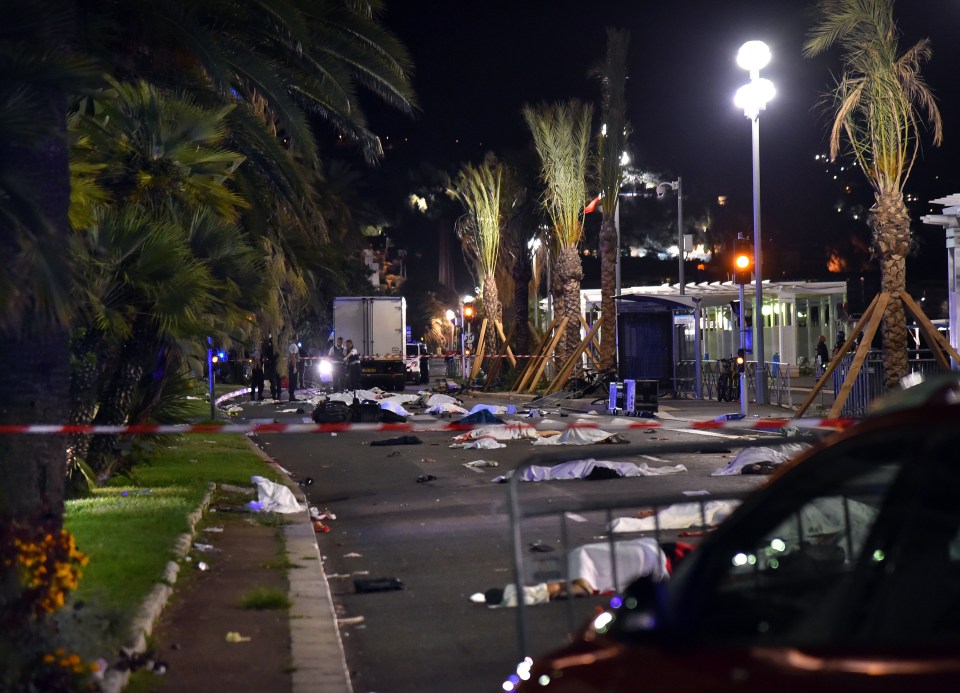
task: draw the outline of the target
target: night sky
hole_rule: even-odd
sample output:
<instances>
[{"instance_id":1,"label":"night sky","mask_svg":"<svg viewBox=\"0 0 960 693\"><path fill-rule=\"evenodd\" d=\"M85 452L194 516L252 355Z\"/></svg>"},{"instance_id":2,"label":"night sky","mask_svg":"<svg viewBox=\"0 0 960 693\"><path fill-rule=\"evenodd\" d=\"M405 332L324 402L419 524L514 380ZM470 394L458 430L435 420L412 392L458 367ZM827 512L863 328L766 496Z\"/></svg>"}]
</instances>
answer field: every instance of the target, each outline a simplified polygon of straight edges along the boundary
<instances>
[{"instance_id":1,"label":"night sky","mask_svg":"<svg viewBox=\"0 0 960 693\"><path fill-rule=\"evenodd\" d=\"M530 138L520 114L522 105L580 97L599 106L599 85L587 72L605 55L607 26L630 30L628 116L634 130L628 148L637 167L661 171L670 179L681 175L688 196L709 200L725 194L733 206L749 212L751 196L751 133L749 120L733 104L733 94L749 77L734 61L740 44L755 38L769 43L774 58L761 74L774 82L778 94L761 116L761 170L764 244L783 248L821 243L831 232L835 186L813 155L826 151L827 118L817 106L838 67L836 50L826 57L804 59L801 49L811 19L809 3L797 0L558 1L431 2L422 0L390 0L384 21L409 47L417 69L414 80L422 111L414 121L391 111L371 111L371 124L389 148L387 157L411 163L422 159L443 167L480 159L486 150L501 151L529 146ZM960 0L899 0L894 11L901 29L901 51L925 36L933 41L933 58L922 70L939 99L945 126L945 144L937 150L927 140L907 188L923 202L960 191L955 152L960 136L960 101L955 74L960 58L956 37L960 28ZM916 230L930 239L925 248L934 266L944 257L941 229L922 225L917 218ZM869 207L872 195L858 172L854 195ZM910 207L915 217L930 211L929 205Z\"/></svg>"}]
</instances>

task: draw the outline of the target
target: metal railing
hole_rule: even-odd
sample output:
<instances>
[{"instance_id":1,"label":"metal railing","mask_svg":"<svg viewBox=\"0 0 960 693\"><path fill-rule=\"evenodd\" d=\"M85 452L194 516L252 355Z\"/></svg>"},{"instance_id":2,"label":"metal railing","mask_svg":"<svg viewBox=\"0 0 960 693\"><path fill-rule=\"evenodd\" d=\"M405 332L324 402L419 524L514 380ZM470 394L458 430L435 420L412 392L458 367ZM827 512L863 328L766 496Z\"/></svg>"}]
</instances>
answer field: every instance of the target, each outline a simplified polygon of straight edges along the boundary
<instances>
[{"instance_id":1,"label":"metal railing","mask_svg":"<svg viewBox=\"0 0 960 693\"><path fill-rule=\"evenodd\" d=\"M530 492L525 500L521 498L521 489L530 485L557 484L576 484L576 481L540 482L522 482L522 474L533 465L551 466L574 458L575 453L559 451L530 457L513 472L508 484L508 497L516 604L517 647L520 661L534 651L532 636L555 638L554 645L573 633L593 611L594 607L611 597L599 595L592 599L567 599L536 607L538 628L533 629L524 594L523 586L538 583L565 585L567 594L574 594L574 579L579 577L571 574L571 552L606 543L610 548L605 554L613 585L626 585L635 578L623 564L623 554L616 545L620 541L649 537L661 548L665 543L680 541L695 544L718 522L716 503L739 503L749 492L695 497L681 494L640 496L643 491L625 486L632 480L624 479L623 492L576 496L567 485L553 494L542 488ZM675 443L657 446L617 446L604 456L611 459L634 458L653 453L658 457L703 452L701 443ZM724 441L727 448L768 447L815 442L820 436L814 434L793 437L789 439L766 437L750 440ZM660 523L660 511L683 504L692 508L697 520L683 526L665 526ZM652 518L645 524L653 526L639 531L619 531L612 521L619 517ZM537 541L532 542L524 538L536 535Z\"/></svg>"},{"instance_id":2,"label":"metal railing","mask_svg":"<svg viewBox=\"0 0 960 693\"><path fill-rule=\"evenodd\" d=\"M768 386L769 402L778 406L793 407L791 387L791 364L776 362L765 362L765 372ZM696 361L680 361L677 367L677 389L679 396L690 398L696 397ZM702 394L703 399L716 400L721 369L719 360L701 362ZM745 365L748 397L752 400L756 400L756 379L757 363L748 361Z\"/></svg>"},{"instance_id":3,"label":"metal railing","mask_svg":"<svg viewBox=\"0 0 960 693\"><path fill-rule=\"evenodd\" d=\"M842 408L840 415L846 417L858 417L866 414L872 401L885 393L883 361L882 351L874 350L868 353L847 399ZM910 350L908 354L908 366L911 373L917 373L926 376L942 373L943 369L937 361L929 355L929 351ZM840 391L850 371L854 358L854 354L845 354L832 375L832 381L834 396Z\"/></svg>"}]
</instances>

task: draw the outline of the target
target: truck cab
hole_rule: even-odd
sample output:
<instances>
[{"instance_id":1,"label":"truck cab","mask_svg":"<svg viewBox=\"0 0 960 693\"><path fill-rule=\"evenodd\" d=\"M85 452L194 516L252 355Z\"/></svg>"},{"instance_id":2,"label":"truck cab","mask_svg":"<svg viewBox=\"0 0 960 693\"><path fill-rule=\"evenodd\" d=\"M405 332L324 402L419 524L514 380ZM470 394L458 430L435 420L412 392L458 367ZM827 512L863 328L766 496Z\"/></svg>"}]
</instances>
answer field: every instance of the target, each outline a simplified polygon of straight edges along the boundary
<instances>
[{"instance_id":1,"label":"truck cab","mask_svg":"<svg viewBox=\"0 0 960 693\"><path fill-rule=\"evenodd\" d=\"M419 382L420 378L420 361L421 357L427 354L428 350L426 344L419 342L406 342L406 349L405 366L407 382Z\"/></svg>"}]
</instances>

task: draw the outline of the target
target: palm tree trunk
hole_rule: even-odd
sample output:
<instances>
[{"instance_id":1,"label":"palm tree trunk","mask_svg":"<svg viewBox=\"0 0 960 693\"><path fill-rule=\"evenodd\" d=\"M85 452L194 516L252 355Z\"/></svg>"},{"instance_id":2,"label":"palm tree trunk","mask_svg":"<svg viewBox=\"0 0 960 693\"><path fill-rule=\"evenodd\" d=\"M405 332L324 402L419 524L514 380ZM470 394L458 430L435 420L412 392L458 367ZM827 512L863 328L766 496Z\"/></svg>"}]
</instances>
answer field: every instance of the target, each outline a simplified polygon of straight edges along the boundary
<instances>
[{"instance_id":1,"label":"palm tree trunk","mask_svg":"<svg viewBox=\"0 0 960 693\"><path fill-rule=\"evenodd\" d=\"M107 343L102 333L92 328L76 329L71 343L70 410L69 423L75 425L87 425L91 423L96 413L98 404L97 387L105 371L105 364L113 360L108 355ZM86 480L79 467L79 463L86 460L91 440L91 435L72 435L69 439L66 468L68 496L84 495L88 490Z\"/></svg>"},{"instance_id":2,"label":"palm tree trunk","mask_svg":"<svg viewBox=\"0 0 960 693\"><path fill-rule=\"evenodd\" d=\"M488 321L485 339L485 350L487 354L496 353L498 338L495 323L502 324L502 308L494 275L490 273L484 277L482 289L483 295L484 311Z\"/></svg>"},{"instance_id":3,"label":"palm tree trunk","mask_svg":"<svg viewBox=\"0 0 960 693\"><path fill-rule=\"evenodd\" d=\"M582 264L578 250L576 246L563 248L557 254L554 267L552 292L554 297L556 318L561 319L565 316L569 318L565 332L558 343L556 352L557 362L563 364L580 344L580 288L583 275Z\"/></svg>"},{"instance_id":4,"label":"palm tree trunk","mask_svg":"<svg viewBox=\"0 0 960 693\"><path fill-rule=\"evenodd\" d=\"M601 368L605 370L613 368L616 364L616 265L618 249L616 227L614 218L605 215L602 222L599 236L601 265L601 316L603 323L600 332L600 352Z\"/></svg>"},{"instance_id":5,"label":"palm tree trunk","mask_svg":"<svg viewBox=\"0 0 960 693\"><path fill-rule=\"evenodd\" d=\"M906 256L910 246L909 218L901 192L877 194L875 205L871 208L874 248L880 260L881 268L881 290L891 296L881 327L881 333L884 346L884 376L885 386L888 390L897 387L899 382L908 373L908 337L905 311L900 295L906 291Z\"/></svg>"},{"instance_id":6,"label":"palm tree trunk","mask_svg":"<svg viewBox=\"0 0 960 693\"><path fill-rule=\"evenodd\" d=\"M143 353L149 353L148 347L150 340L140 336L143 326L135 324L133 330L133 337L126 341L119 353L114 371L106 386L93 425L115 426L127 423L132 403L143 372ZM92 470L102 479L108 478L116 455L115 448L118 436L110 434L100 434L94 436L89 448L87 461Z\"/></svg>"},{"instance_id":7,"label":"palm tree trunk","mask_svg":"<svg viewBox=\"0 0 960 693\"><path fill-rule=\"evenodd\" d=\"M514 342L517 354L529 354L529 328L528 323L530 286L532 271L529 254L522 251L515 255L515 260L512 270L514 281Z\"/></svg>"}]
</instances>

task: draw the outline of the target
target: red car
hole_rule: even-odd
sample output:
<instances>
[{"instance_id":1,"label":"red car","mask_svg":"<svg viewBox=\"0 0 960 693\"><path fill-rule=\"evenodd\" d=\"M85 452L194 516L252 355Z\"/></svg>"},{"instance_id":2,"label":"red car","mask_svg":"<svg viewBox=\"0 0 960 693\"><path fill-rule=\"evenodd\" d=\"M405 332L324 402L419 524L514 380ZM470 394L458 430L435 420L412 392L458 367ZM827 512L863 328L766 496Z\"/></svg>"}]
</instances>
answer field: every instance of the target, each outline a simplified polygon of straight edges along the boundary
<instances>
[{"instance_id":1,"label":"red car","mask_svg":"<svg viewBox=\"0 0 960 693\"><path fill-rule=\"evenodd\" d=\"M637 580L588 625L570 645L536 660L526 660L503 685L505 691L589 692L594 691L960 691L960 387L955 376L926 394L920 406L894 407L820 443L778 472L762 490L752 495L695 550L678 565L669 581Z\"/></svg>"}]
</instances>

